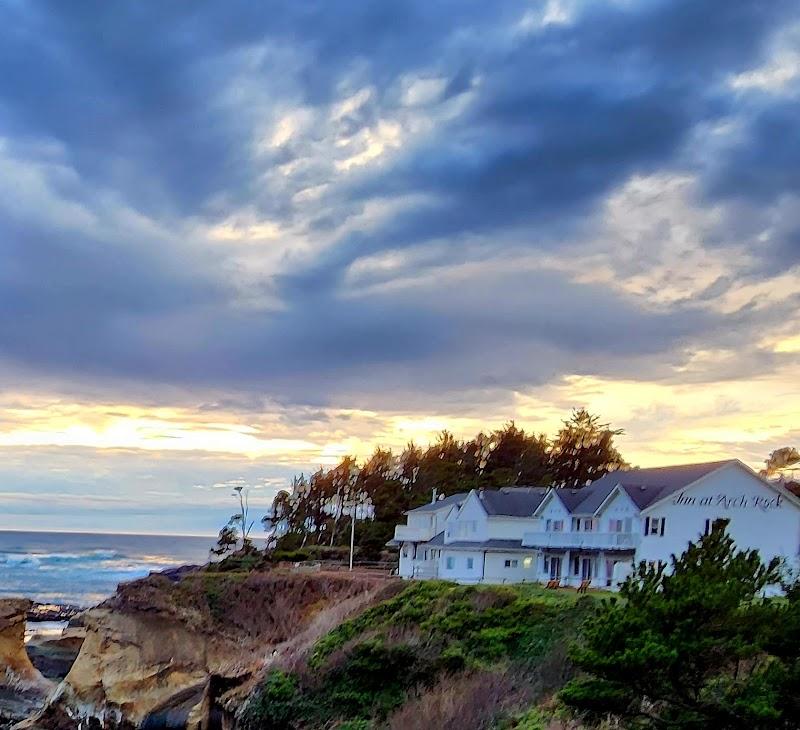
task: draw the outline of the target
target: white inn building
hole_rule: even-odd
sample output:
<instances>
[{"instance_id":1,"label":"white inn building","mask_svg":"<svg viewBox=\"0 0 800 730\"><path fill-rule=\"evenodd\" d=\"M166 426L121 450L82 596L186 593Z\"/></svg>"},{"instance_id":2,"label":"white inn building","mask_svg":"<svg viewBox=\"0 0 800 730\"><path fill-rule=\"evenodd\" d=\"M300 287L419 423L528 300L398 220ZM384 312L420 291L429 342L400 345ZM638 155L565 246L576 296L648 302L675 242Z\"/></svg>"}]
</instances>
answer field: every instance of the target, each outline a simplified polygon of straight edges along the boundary
<instances>
[{"instance_id":1,"label":"white inn building","mask_svg":"<svg viewBox=\"0 0 800 730\"><path fill-rule=\"evenodd\" d=\"M613 472L581 489L526 487L473 491L446 497L407 512L407 525L397 525L391 544L400 548L399 573L404 578L438 578L465 583L484 582L493 583L558 580L560 585L576 586L587 580L592 587L616 587L639 561L669 561L672 554L682 554L690 541L696 541L719 517L729 520L728 531L740 549L757 549L765 561L779 555L795 567L800 549L800 501L778 484L766 481L737 459L718 462Z\"/></svg>"}]
</instances>

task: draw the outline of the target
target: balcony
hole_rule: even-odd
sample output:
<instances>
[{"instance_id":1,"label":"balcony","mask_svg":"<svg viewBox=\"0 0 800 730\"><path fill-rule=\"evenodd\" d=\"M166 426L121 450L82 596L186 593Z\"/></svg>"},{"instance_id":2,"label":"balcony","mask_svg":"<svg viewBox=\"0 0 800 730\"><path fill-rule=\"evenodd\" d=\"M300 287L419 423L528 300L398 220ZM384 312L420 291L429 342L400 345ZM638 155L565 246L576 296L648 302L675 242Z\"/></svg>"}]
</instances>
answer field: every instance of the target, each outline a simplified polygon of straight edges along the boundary
<instances>
[{"instance_id":1,"label":"balcony","mask_svg":"<svg viewBox=\"0 0 800 730\"><path fill-rule=\"evenodd\" d=\"M522 545L526 547L576 549L615 550L635 550L639 543L640 536L632 533L590 532L529 532L523 534Z\"/></svg>"},{"instance_id":2,"label":"balcony","mask_svg":"<svg viewBox=\"0 0 800 730\"><path fill-rule=\"evenodd\" d=\"M395 529L394 539L399 542L425 542L429 540L434 536L431 528L412 527L405 525L397 525Z\"/></svg>"}]
</instances>

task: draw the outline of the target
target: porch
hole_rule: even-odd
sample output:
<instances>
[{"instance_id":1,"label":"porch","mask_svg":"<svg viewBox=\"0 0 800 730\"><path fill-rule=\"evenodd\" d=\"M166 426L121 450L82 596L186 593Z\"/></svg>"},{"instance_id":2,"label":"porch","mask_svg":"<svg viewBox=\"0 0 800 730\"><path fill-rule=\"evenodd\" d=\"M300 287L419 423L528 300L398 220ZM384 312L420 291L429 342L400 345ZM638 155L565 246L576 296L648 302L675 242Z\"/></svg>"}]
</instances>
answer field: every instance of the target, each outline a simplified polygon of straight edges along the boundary
<instances>
[{"instance_id":1,"label":"porch","mask_svg":"<svg viewBox=\"0 0 800 730\"><path fill-rule=\"evenodd\" d=\"M587 581L589 586L595 588L615 588L621 569L618 564L630 565L633 560L633 550L623 554L619 551L608 552L600 550L591 551L583 550L546 550L541 553L539 564L539 581L543 583L558 581L558 585L565 587L579 587Z\"/></svg>"}]
</instances>

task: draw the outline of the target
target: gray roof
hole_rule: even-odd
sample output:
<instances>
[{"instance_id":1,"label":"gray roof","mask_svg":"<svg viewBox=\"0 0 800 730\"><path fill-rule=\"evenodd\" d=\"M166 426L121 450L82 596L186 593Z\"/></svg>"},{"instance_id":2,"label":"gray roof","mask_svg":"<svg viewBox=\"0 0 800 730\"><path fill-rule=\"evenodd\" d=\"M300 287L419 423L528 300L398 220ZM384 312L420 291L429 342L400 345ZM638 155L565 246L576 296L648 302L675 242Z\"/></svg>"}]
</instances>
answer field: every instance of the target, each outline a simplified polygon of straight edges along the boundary
<instances>
[{"instance_id":1,"label":"gray roof","mask_svg":"<svg viewBox=\"0 0 800 730\"><path fill-rule=\"evenodd\" d=\"M580 489L558 488L554 490L571 514L593 514L619 483L639 509L644 509L661 499L688 486L704 476L728 464L737 463L735 459L703 463L652 468L621 470L610 473ZM489 516L531 517L550 490L545 487L508 487L499 489L478 491L481 502ZM421 512L437 510L450 505L460 506L467 497L468 493L459 493L438 501L421 506L408 512Z\"/></svg>"},{"instance_id":2,"label":"gray roof","mask_svg":"<svg viewBox=\"0 0 800 730\"><path fill-rule=\"evenodd\" d=\"M492 515L523 517L531 516L541 503L547 493L548 489L544 487L510 487L497 490L482 490L479 494L482 504L488 515Z\"/></svg>"},{"instance_id":3,"label":"gray roof","mask_svg":"<svg viewBox=\"0 0 800 730\"><path fill-rule=\"evenodd\" d=\"M457 493L436 501L428 503L416 508L407 511L406 514L411 513L434 511L446 506L453 505L459 506L464 501L468 495L468 493Z\"/></svg>"},{"instance_id":4,"label":"gray roof","mask_svg":"<svg viewBox=\"0 0 800 730\"><path fill-rule=\"evenodd\" d=\"M686 487L710 473L728 464L737 463L735 459L714 462L642 469L621 470L609 473L582 489L567 489L561 488L556 490L570 512L581 514L593 514L618 483L622 487L639 509L644 509L658 501Z\"/></svg>"}]
</instances>

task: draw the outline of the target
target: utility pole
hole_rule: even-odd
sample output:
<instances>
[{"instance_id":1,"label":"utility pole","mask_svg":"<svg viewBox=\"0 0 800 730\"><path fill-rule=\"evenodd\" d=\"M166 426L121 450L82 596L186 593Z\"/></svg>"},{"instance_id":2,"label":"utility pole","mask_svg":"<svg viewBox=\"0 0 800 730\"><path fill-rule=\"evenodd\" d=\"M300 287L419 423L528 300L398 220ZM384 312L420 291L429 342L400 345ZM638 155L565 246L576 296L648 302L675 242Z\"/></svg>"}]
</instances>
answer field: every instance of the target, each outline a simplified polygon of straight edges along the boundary
<instances>
[{"instance_id":1,"label":"utility pole","mask_svg":"<svg viewBox=\"0 0 800 730\"><path fill-rule=\"evenodd\" d=\"M352 573L353 569L354 547L355 520L356 522L356 503L352 502L351 525L350 548L349 565L349 569Z\"/></svg>"}]
</instances>

